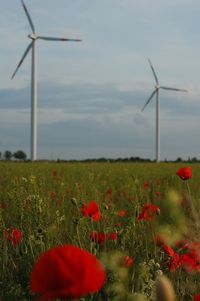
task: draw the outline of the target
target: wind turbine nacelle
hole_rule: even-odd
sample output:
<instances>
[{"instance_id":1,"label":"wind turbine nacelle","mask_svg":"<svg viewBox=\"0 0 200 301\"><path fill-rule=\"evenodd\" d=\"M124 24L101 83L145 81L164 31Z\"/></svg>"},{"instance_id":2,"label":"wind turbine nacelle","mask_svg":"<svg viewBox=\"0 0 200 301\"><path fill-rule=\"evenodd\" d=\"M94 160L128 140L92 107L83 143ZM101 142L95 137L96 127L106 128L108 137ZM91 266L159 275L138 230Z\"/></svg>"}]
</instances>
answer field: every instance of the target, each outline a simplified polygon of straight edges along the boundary
<instances>
[{"instance_id":1,"label":"wind turbine nacelle","mask_svg":"<svg viewBox=\"0 0 200 301\"><path fill-rule=\"evenodd\" d=\"M28 37L29 38L33 40L36 40L37 38L36 34L32 33L33 34L29 34Z\"/></svg>"}]
</instances>

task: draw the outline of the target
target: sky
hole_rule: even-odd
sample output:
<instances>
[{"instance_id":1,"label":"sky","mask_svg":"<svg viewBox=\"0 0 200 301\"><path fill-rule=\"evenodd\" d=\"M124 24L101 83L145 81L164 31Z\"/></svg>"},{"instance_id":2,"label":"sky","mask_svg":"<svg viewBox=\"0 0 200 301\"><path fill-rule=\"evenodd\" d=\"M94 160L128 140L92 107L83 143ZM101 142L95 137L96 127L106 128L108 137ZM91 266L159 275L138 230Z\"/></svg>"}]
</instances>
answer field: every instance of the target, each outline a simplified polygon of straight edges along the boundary
<instances>
[{"instance_id":1,"label":"sky","mask_svg":"<svg viewBox=\"0 0 200 301\"><path fill-rule=\"evenodd\" d=\"M200 119L200 46L199 23L200 0L194 0L41 0L24 0L38 35L82 39L82 43L74 42L56 42L37 40L36 44L38 72L38 159L70 159L136 157L155 159L156 100L154 97L142 113L141 109L154 89L155 81L147 59L150 58L161 85L185 89L189 92L160 91L160 110L161 160L174 160L178 157L185 159L195 157L200 158L200 141L199 137ZM30 157L30 99L31 53L29 53L12 81L11 76L30 41L27 36L31 30L20 0L0 0L1 7L0 34L0 151L9 150L13 152L22 148Z\"/></svg>"}]
</instances>

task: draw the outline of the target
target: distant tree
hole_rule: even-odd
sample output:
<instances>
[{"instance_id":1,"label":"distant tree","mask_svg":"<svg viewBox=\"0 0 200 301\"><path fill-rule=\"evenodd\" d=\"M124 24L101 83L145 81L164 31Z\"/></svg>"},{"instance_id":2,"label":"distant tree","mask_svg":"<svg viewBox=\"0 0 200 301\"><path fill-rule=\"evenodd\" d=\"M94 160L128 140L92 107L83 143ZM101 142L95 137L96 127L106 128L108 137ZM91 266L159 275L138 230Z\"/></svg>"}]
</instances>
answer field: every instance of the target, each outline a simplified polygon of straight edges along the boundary
<instances>
[{"instance_id":1,"label":"distant tree","mask_svg":"<svg viewBox=\"0 0 200 301\"><path fill-rule=\"evenodd\" d=\"M10 159L11 161L12 156L12 152L8 150L7 149L4 153L4 159L9 161Z\"/></svg>"},{"instance_id":2,"label":"distant tree","mask_svg":"<svg viewBox=\"0 0 200 301\"><path fill-rule=\"evenodd\" d=\"M198 160L196 157L193 157L191 160L191 162L195 163L199 161Z\"/></svg>"},{"instance_id":3,"label":"distant tree","mask_svg":"<svg viewBox=\"0 0 200 301\"><path fill-rule=\"evenodd\" d=\"M24 151L20 150L16 151L13 155L14 158L16 159L25 161L27 157L26 153Z\"/></svg>"},{"instance_id":4,"label":"distant tree","mask_svg":"<svg viewBox=\"0 0 200 301\"><path fill-rule=\"evenodd\" d=\"M182 162L183 161L181 157L179 157L174 161L177 162Z\"/></svg>"},{"instance_id":5,"label":"distant tree","mask_svg":"<svg viewBox=\"0 0 200 301\"><path fill-rule=\"evenodd\" d=\"M0 152L0 161L2 158L2 152Z\"/></svg>"}]
</instances>

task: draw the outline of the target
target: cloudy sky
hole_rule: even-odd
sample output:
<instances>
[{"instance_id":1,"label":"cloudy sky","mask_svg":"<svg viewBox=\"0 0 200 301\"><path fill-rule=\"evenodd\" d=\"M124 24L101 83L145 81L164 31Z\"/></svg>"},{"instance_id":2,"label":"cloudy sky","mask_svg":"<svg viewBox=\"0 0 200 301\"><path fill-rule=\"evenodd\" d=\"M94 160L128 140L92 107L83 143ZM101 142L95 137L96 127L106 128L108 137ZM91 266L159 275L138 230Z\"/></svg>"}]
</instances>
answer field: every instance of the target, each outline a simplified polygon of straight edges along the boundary
<instances>
[{"instance_id":1,"label":"cloudy sky","mask_svg":"<svg viewBox=\"0 0 200 301\"><path fill-rule=\"evenodd\" d=\"M200 49L199 21L200 1L194 0L38 0L24 0L31 16L38 34L58 37L79 38L84 41L76 43L37 41L38 81L38 158L62 159L79 159L105 157L111 158L137 156L155 159L155 100L154 98L142 113L141 109L154 89L155 83L147 58L151 59L161 85L187 89L189 93L161 91L161 109L160 113L161 125L161 159L175 159L180 156L186 159L190 156L200 158L200 141L199 137L200 119L200 61L199 57ZM29 53L14 79L10 79L30 40L27 37L31 30L20 0L1 0L0 36L0 151L22 149L30 156L30 94L31 54Z\"/></svg>"}]
</instances>

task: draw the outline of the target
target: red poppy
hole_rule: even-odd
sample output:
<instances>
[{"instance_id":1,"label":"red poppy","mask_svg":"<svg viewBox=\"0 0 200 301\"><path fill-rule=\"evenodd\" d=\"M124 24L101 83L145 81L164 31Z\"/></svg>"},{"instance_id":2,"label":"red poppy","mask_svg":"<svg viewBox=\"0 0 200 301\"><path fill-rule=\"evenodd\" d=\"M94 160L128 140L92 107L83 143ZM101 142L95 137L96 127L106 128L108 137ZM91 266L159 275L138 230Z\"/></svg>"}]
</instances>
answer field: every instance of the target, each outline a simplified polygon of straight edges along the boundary
<instances>
[{"instance_id":1,"label":"red poppy","mask_svg":"<svg viewBox=\"0 0 200 301\"><path fill-rule=\"evenodd\" d=\"M158 200L160 200L161 194L159 191L156 191L155 193L157 197Z\"/></svg>"},{"instance_id":2,"label":"red poppy","mask_svg":"<svg viewBox=\"0 0 200 301\"><path fill-rule=\"evenodd\" d=\"M115 241L119 238L118 237L117 233L109 233L108 235L107 233L107 238L110 240Z\"/></svg>"},{"instance_id":3,"label":"red poppy","mask_svg":"<svg viewBox=\"0 0 200 301\"><path fill-rule=\"evenodd\" d=\"M127 213L126 210L121 210L117 212L117 216L122 217L126 216Z\"/></svg>"},{"instance_id":4,"label":"red poppy","mask_svg":"<svg viewBox=\"0 0 200 301\"><path fill-rule=\"evenodd\" d=\"M122 224L121 223L117 223L116 226L117 228L121 228Z\"/></svg>"},{"instance_id":5,"label":"red poppy","mask_svg":"<svg viewBox=\"0 0 200 301\"><path fill-rule=\"evenodd\" d=\"M8 241L11 241L12 245L15 247L19 244L20 244L22 238L22 234L21 231L15 228L13 229L8 231L7 229L4 233L5 235L5 236Z\"/></svg>"},{"instance_id":6,"label":"red poppy","mask_svg":"<svg viewBox=\"0 0 200 301\"><path fill-rule=\"evenodd\" d=\"M138 217L138 220L146 220L151 221L155 219L155 214L159 214L160 212L160 207L158 206L156 206L152 204L145 204L144 206L143 204L142 210Z\"/></svg>"},{"instance_id":7,"label":"red poppy","mask_svg":"<svg viewBox=\"0 0 200 301\"><path fill-rule=\"evenodd\" d=\"M82 212L83 216L87 217L91 217L94 221L99 221L101 217L101 216L98 204L94 201L92 201L86 205L83 205L82 208Z\"/></svg>"},{"instance_id":8,"label":"red poppy","mask_svg":"<svg viewBox=\"0 0 200 301\"><path fill-rule=\"evenodd\" d=\"M148 190L148 188L149 190L151 186L149 181L146 181L144 184L144 188Z\"/></svg>"},{"instance_id":9,"label":"red poppy","mask_svg":"<svg viewBox=\"0 0 200 301\"><path fill-rule=\"evenodd\" d=\"M106 196L109 198L111 198L112 193L112 189L111 188L106 191Z\"/></svg>"},{"instance_id":10,"label":"red poppy","mask_svg":"<svg viewBox=\"0 0 200 301\"><path fill-rule=\"evenodd\" d=\"M180 260L178 259L180 259L178 254L176 253L174 253L174 255L170 257L168 264L169 270L173 272L177 270L178 269L180 265Z\"/></svg>"},{"instance_id":11,"label":"red poppy","mask_svg":"<svg viewBox=\"0 0 200 301\"><path fill-rule=\"evenodd\" d=\"M173 257L175 253L173 249L169 246L167 244L163 243L162 246L163 251L168 255L171 257Z\"/></svg>"},{"instance_id":12,"label":"red poppy","mask_svg":"<svg viewBox=\"0 0 200 301\"><path fill-rule=\"evenodd\" d=\"M104 283L106 278L106 274L101 264L97 259L97 258L88 252L72 245L66 245L53 248L43 253L33 267L31 275L30 288L32 293L36 293L40 295L38 301L61 299L78 299L86 295L99 291Z\"/></svg>"},{"instance_id":13,"label":"red poppy","mask_svg":"<svg viewBox=\"0 0 200 301\"><path fill-rule=\"evenodd\" d=\"M187 180L191 178L192 176L192 169L189 165L188 167L184 167L179 169L176 174L183 180Z\"/></svg>"},{"instance_id":14,"label":"red poppy","mask_svg":"<svg viewBox=\"0 0 200 301\"><path fill-rule=\"evenodd\" d=\"M199 294L195 295L193 299L193 301L200 301L200 292Z\"/></svg>"},{"instance_id":15,"label":"red poppy","mask_svg":"<svg viewBox=\"0 0 200 301\"><path fill-rule=\"evenodd\" d=\"M196 261L187 254L182 254L180 257L180 266L184 271L189 272L194 272L197 268L198 267Z\"/></svg>"},{"instance_id":16,"label":"red poppy","mask_svg":"<svg viewBox=\"0 0 200 301\"><path fill-rule=\"evenodd\" d=\"M50 198L54 199L56 196L56 192L52 191L50 191L49 194Z\"/></svg>"},{"instance_id":17,"label":"red poppy","mask_svg":"<svg viewBox=\"0 0 200 301\"><path fill-rule=\"evenodd\" d=\"M56 177L57 176L57 172L58 171L54 170L52 172L52 177Z\"/></svg>"},{"instance_id":18,"label":"red poppy","mask_svg":"<svg viewBox=\"0 0 200 301\"><path fill-rule=\"evenodd\" d=\"M134 261L130 256L125 256L124 259L123 263L126 268L127 266L127 268L133 265Z\"/></svg>"},{"instance_id":19,"label":"red poppy","mask_svg":"<svg viewBox=\"0 0 200 301\"><path fill-rule=\"evenodd\" d=\"M105 242L106 238L106 234L102 232L97 233L96 231L92 231L94 232L90 233L90 238L92 241L101 245Z\"/></svg>"}]
</instances>

